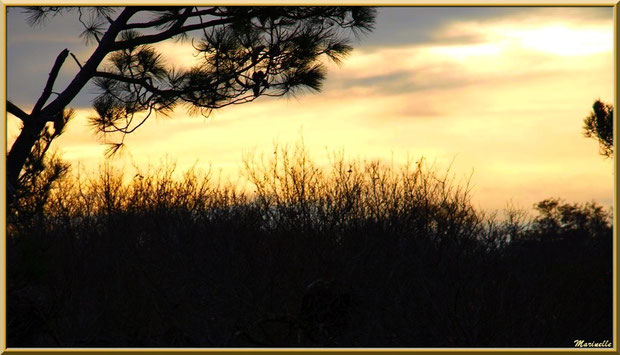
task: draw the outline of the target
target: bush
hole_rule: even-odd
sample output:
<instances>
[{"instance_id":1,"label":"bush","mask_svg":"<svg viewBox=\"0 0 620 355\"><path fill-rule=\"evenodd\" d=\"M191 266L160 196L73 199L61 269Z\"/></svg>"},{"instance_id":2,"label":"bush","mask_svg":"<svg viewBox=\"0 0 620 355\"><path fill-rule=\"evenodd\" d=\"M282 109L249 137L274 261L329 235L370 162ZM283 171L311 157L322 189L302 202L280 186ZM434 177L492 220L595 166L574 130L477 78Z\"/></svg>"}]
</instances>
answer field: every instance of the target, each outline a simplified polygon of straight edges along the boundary
<instances>
[{"instance_id":1,"label":"bush","mask_svg":"<svg viewBox=\"0 0 620 355\"><path fill-rule=\"evenodd\" d=\"M222 347L258 346L335 347L573 346L574 339L611 339L611 228L602 209L595 205L566 205L551 199L537 205L540 215L528 223L522 211L509 208L505 222L472 207L468 185L456 185L449 172L439 175L423 161L398 167L380 162L347 161L336 155L329 169L322 169L310 160L303 144L293 148L277 147L272 158L245 158L245 174L251 189L222 183L210 174L190 170L179 180L173 179L174 165L140 172L131 178L106 166L98 177L60 179L48 198L37 228L10 225L8 242L7 337L9 346ZM568 235L586 236L577 248L567 246Z\"/></svg>"},{"instance_id":2,"label":"bush","mask_svg":"<svg viewBox=\"0 0 620 355\"><path fill-rule=\"evenodd\" d=\"M599 206L592 202L583 205L562 203L561 199L547 199L536 204L535 207L539 214L534 221L533 230L529 233L538 237L553 236L561 238L608 238L610 235L612 216L610 212L604 211L602 206Z\"/></svg>"}]
</instances>

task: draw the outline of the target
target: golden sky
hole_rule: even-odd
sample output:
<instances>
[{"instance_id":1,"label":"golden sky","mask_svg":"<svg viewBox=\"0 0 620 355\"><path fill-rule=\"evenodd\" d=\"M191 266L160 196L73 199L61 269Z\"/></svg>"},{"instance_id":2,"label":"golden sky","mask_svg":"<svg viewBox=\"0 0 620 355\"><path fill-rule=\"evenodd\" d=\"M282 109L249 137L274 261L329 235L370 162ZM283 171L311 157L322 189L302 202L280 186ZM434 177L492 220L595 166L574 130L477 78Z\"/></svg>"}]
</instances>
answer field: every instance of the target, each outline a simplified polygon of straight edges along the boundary
<instances>
[{"instance_id":1,"label":"golden sky","mask_svg":"<svg viewBox=\"0 0 620 355\"><path fill-rule=\"evenodd\" d=\"M548 197L560 197L570 202L596 201L606 206L613 204L613 160L599 156L597 142L582 135L583 120L597 98L613 103L613 26L612 9L572 8L515 8L492 12L480 9L460 10L456 9L380 8L374 32L354 44L355 51L339 66L330 63L327 81L321 94L306 93L293 98L260 98L253 103L221 109L210 117L190 116L181 108L167 118L152 119L127 139L125 153L113 161L120 166L130 160L139 166L156 165L165 158L176 161L180 171L197 163L199 168L210 165L233 179L241 168L243 156L251 152L271 153L274 142L293 145L302 137L317 162L327 165L328 153L343 150L348 157L400 161L424 157L442 170L450 166L458 181L471 176L475 204L486 209L503 209L508 201L528 209L536 202ZM78 106L76 117L53 146L73 165L93 171L103 161L105 148L84 122L91 113L86 105ZM17 26L18 13L10 13L8 24L8 69L20 70L20 55L26 56L26 34L12 36L11 26ZM159 45L168 63L190 66L193 59L191 44L164 43ZM8 117L8 145L14 139L18 126L15 118ZM9 75L7 86L8 95L18 91L20 83ZM44 76L32 86L35 93L41 89L47 68L40 69ZM22 108L28 110L29 97L21 97ZM51 65L57 51L42 59Z\"/></svg>"}]
</instances>

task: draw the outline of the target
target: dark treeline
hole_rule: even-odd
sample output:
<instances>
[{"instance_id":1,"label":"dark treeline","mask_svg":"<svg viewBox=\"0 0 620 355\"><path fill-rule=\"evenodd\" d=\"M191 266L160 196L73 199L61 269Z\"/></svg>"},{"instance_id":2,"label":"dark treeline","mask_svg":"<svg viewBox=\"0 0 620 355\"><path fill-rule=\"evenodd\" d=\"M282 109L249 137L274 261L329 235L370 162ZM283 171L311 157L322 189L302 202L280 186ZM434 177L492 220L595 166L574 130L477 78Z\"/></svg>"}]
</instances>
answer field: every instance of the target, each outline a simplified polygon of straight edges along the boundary
<instances>
[{"instance_id":1,"label":"dark treeline","mask_svg":"<svg viewBox=\"0 0 620 355\"><path fill-rule=\"evenodd\" d=\"M329 171L317 168L300 145L295 150L278 149L269 161L247 160L245 172L252 186L245 192L233 185L220 184L208 175L189 171L182 180L174 179L169 166L124 180L121 173L104 168L99 176L86 179L63 177L36 195L25 197L8 217L7 331L8 347L52 346L79 347L573 347L575 340L595 341L612 340L612 231L609 212L594 204L568 204L554 198L536 204L537 216L529 218L525 212L512 209L503 220L474 209L467 184L458 184L447 174L439 174L422 161L399 168L376 162L347 161L336 155Z\"/></svg>"}]
</instances>

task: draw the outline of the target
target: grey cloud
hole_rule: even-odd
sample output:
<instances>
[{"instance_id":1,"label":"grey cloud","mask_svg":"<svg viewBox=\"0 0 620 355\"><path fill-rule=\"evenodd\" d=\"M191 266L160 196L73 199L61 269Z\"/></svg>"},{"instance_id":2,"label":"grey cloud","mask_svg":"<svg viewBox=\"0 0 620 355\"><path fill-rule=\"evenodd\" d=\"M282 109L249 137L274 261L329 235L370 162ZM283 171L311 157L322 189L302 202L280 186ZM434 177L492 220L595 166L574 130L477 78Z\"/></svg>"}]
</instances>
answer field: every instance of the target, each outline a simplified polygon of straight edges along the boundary
<instances>
[{"instance_id":1,"label":"grey cloud","mask_svg":"<svg viewBox=\"0 0 620 355\"><path fill-rule=\"evenodd\" d=\"M418 44L441 41L435 32L450 22L472 19L485 19L505 16L522 11L518 8L488 7L380 7L378 13L376 28L362 41L361 46L396 46L406 44ZM475 38L464 38L469 42L475 41ZM443 39L452 43L455 38Z\"/></svg>"},{"instance_id":2,"label":"grey cloud","mask_svg":"<svg viewBox=\"0 0 620 355\"><path fill-rule=\"evenodd\" d=\"M56 17L49 19L38 25L30 26L27 21L28 15L24 12L22 8L9 8L7 15L7 43L24 42L50 42L63 43L65 46L70 45L81 45L82 41L78 36L83 30L83 26L79 23L77 14L73 13L64 13Z\"/></svg>"},{"instance_id":3,"label":"grey cloud","mask_svg":"<svg viewBox=\"0 0 620 355\"><path fill-rule=\"evenodd\" d=\"M424 91L429 91L447 88L455 88L471 84L472 79L458 74L462 71L460 65L444 63L438 63L431 67L420 67L409 71L404 70L382 75L371 75L360 78L347 78L337 81L330 81L326 84L328 89L345 90L349 90L361 87L368 88L372 88L373 92L380 94L388 95L401 94ZM426 74L431 68L436 72L440 72L442 74L432 75Z\"/></svg>"},{"instance_id":4,"label":"grey cloud","mask_svg":"<svg viewBox=\"0 0 620 355\"><path fill-rule=\"evenodd\" d=\"M7 45L6 49L7 61L7 97L19 106L25 109L32 107L42 91L55 58L63 49L67 48L78 56L81 60L85 60L87 53L92 49L85 45L79 37L82 28L75 14L70 13L51 19L41 26L29 26L26 20L27 16L20 8L11 8L7 15ZM61 91L73 78L78 68L70 56L65 63L54 86L54 91ZM87 88L71 103L72 107L88 107L93 96L93 86Z\"/></svg>"},{"instance_id":5,"label":"grey cloud","mask_svg":"<svg viewBox=\"0 0 620 355\"><path fill-rule=\"evenodd\" d=\"M358 87L377 86L379 87L392 84L403 80L403 78L407 78L410 74L409 72L405 71L398 71L393 73L382 75L373 75L360 78L348 79L343 80L345 81L340 82L342 87Z\"/></svg>"},{"instance_id":6,"label":"grey cloud","mask_svg":"<svg viewBox=\"0 0 620 355\"><path fill-rule=\"evenodd\" d=\"M432 43L438 44L463 43L475 43L480 41L477 37L454 34L447 36L439 36L438 30L450 23L458 21L489 21L505 17L521 17L526 18L536 14L543 16L558 16L585 21L600 20L613 20L613 7L552 7L546 8L538 7L412 7L379 7L376 26L375 30L360 42L359 47L392 46Z\"/></svg>"},{"instance_id":7,"label":"grey cloud","mask_svg":"<svg viewBox=\"0 0 620 355\"><path fill-rule=\"evenodd\" d=\"M344 92L358 88L371 88L374 95L401 95L405 94L429 92L448 89L452 90L467 87L473 87L487 85L500 85L508 83L515 84L537 78L551 79L567 74L560 69L549 69L529 67L525 66L519 70L508 73L497 73L474 77L465 73L461 65L454 63L437 63L432 68L436 74L428 74L429 67L422 67L409 71L399 71L383 75L378 75L335 81L329 81L326 89ZM427 111L425 115L431 114Z\"/></svg>"},{"instance_id":8,"label":"grey cloud","mask_svg":"<svg viewBox=\"0 0 620 355\"><path fill-rule=\"evenodd\" d=\"M10 44L7 48L7 97L20 107L31 107L38 98L44 87L50 70L56 57L66 46L56 43L41 43L36 46L32 46L28 44ZM76 73L78 68L70 56L65 63L54 86L54 91L61 91L72 80ZM88 97L92 97L88 93L94 90L87 87L83 94L79 95L72 104L81 107L87 106L89 101Z\"/></svg>"}]
</instances>

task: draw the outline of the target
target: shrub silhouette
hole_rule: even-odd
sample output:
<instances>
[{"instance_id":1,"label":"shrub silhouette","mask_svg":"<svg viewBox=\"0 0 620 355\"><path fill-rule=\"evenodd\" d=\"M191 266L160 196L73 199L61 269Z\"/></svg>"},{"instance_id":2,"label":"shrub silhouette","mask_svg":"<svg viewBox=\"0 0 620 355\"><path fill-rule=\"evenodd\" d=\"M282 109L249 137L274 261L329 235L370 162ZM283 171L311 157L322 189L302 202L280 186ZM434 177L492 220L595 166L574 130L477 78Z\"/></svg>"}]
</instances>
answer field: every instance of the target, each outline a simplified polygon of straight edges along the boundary
<instances>
[{"instance_id":1,"label":"shrub silhouette","mask_svg":"<svg viewBox=\"0 0 620 355\"><path fill-rule=\"evenodd\" d=\"M599 148L600 154L608 158L613 157L614 151L613 137L614 135L613 105L604 103L600 99L594 102L592 111L584 120L584 124L583 128L585 137L596 139L599 143Z\"/></svg>"},{"instance_id":2,"label":"shrub silhouette","mask_svg":"<svg viewBox=\"0 0 620 355\"><path fill-rule=\"evenodd\" d=\"M539 216L534 220L534 232L541 236L550 235L561 237L586 238L602 238L609 237L609 224L611 220L611 216L609 212L605 212L602 207L592 203L586 203L585 205L573 204L563 204L560 199L547 199L536 204L535 208L539 212Z\"/></svg>"},{"instance_id":3,"label":"shrub silhouette","mask_svg":"<svg viewBox=\"0 0 620 355\"><path fill-rule=\"evenodd\" d=\"M67 177L59 179L38 219L9 219L7 246L7 337L9 346L194 347L292 346L297 347L572 347L574 340L612 339L612 236L608 212L593 204L572 205L551 199L537 204L539 215L529 222L522 211L511 209L503 222L472 207L468 184L457 184L449 171L441 175L424 161L397 167L377 161L346 161L342 155L334 155L329 170L317 166L301 144L291 149L277 146L271 158L245 157L245 174L250 184L248 189L220 182L213 174L190 170L176 180L172 164L127 177L107 166L95 177Z\"/></svg>"}]
</instances>

